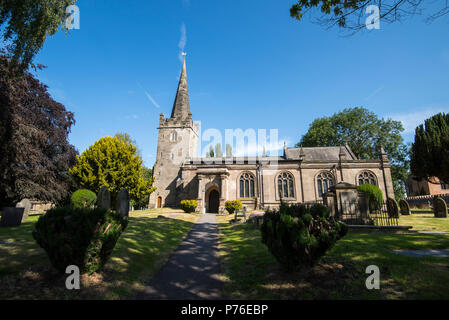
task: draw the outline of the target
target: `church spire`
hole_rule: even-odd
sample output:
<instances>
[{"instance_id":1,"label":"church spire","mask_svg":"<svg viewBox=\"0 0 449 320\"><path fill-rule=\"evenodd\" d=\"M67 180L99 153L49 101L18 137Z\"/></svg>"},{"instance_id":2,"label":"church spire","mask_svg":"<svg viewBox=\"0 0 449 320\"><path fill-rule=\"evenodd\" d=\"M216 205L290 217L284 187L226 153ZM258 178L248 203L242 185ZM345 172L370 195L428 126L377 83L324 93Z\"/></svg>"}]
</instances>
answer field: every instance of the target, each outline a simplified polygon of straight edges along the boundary
<instances>
[{"instance_id":1,"label":"church spire","mask_svg":"<svg viewBox=\"0 0 449 320\"><path fill-rule=\"evenodd\" d=\"M187 82L186 61L184 57L183 67L180 78L176 95L171 115L171 118L176 118L182 120L184 120L190 117L190 110L188 90Z\"/></svg>"}]
</instances>

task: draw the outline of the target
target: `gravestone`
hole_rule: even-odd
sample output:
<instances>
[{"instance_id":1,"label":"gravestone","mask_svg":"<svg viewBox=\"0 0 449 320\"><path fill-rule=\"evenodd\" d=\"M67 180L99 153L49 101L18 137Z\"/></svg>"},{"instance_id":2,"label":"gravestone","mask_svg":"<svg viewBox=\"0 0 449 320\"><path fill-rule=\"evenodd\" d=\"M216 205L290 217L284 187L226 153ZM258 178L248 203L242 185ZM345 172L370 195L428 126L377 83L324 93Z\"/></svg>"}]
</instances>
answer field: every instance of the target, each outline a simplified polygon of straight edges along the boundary
<instances>
[{"instance_id":1,"label":"gravestone","mask_svg":"<svg viewBox=\"0 0 449 320\"><path fill-rule=\"evenodd\" d=\"M446 218L447 216L447 211L448 211L446 203L441 197L435 197L434 200L433 204L434 210L434 216L437 218Z\"/></svg>"},{"instance_id":2,"label":"gravestone","mask_svg":"<svg viewBox=\"0 0 449 320\"><path fill-rule=\"evenodd\" d=\"M400 211L402 215L410 215L411 213L410 207L408 203L405 199L401 199L399 202Z\"/></svg>"},{"instance_id":3,"label":"gravestone","mask_svg":"<svg viewBox=\"0 0 449 320\"><path fill-rule=\"evenodd\" d=\"M386 203L387 205L387 209L389 218L399 218L399 206L395 199L391 198L388 198Z\"/></svg>"},{"instance_id":4,"label":"gravestone","mask_svg":"<svg viewBox=\"0 0 449 320\"><path fill-rule=\"evenodd\" d=\"M128 189L121 189L118 194L117 196L116 205L116 211L119 215L123 217L128 218L129 214L129 194L127 190Z\"/></svg>"},{"instance_id":5,"label":"gravestone","mask_svg":"<svg viewBox=\"0 0 449 320\"><path fill-rule=\"evenodd\" d=\"M22 225L21 224L25 208L5 207L4 207L2 211L2 216L0 222L0 227L10 227Z\"/></svg>"},{"instance_id":6,"label":"gravestone","mask_svg":"<svg viewBox=\"0 0 449 320\"><path fill-rule=\"evenodd\" d=\"M107 187L105 186L104 186L99 190L97 198L97 205L99 208L103 208L109 210L111 207L111 196L109 191Z\"/></svg>"},{"instance_id":7,"label":"gravestone","mask_svg":"<svg viewBox=\"0 0 449 320\"><path fill-rule=\"evenodd\" d=\"M32 206L31 201L25 198L26 199L21 200L20 202L16 204L16 208L24 208L23 217L23 219L26 219L28 216Z\"/></svg>"}]
</instances>

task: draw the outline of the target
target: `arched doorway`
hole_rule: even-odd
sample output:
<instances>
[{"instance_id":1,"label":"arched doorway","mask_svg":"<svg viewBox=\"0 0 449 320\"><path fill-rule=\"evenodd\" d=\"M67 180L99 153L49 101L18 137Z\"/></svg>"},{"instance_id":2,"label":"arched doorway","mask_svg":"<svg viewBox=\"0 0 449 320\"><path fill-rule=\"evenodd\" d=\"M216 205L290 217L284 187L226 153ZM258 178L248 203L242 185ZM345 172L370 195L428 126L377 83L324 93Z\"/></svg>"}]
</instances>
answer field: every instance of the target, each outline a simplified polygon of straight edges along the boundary
<instances>
[{"instance_id":1,"label":"arched doorway","mask_svg":"<svg viewBox=\"0 0 449 320\"><path fill-rule=\"evenodd\" d=\"M158 197L157 200L157 208L161 208L162 206L162 197Z\"/></svg>"},{"instance_id":2,"label":"arched doorway","mask_svg":"<svg viewBox=\"0 0 449 320\"><path fill-rule=\"evenodd\" d=\"M211 192L209 194L208 204L209 204L208 212L211 213L218 213L219 209L219 192L216 190L211 190Z\"/></svg>"}]
</instances>

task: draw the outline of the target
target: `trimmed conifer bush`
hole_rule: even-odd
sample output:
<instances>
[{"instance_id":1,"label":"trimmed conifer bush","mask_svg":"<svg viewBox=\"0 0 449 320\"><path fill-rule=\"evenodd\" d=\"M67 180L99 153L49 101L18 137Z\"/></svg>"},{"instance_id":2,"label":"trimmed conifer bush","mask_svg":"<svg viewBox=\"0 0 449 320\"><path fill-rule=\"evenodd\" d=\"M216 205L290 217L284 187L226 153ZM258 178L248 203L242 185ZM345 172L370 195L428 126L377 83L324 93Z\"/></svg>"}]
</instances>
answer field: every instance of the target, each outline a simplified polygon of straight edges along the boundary
<instances>
[{"instance_id":1,"label":"trimmed conifer bush","mask_svg":"<svg viewBox=\"0 0 449 320\"><path fill-rule=\"evenodd\" d=\"M225 201L225 209L230 213L228 214L233 214L235 211L243 209L242 208L242 202L239 200L227 200L229 201Z\"/></svg>"},{"instance_id":2,"label":"trimmed conifer bush","mask_svg":"<svg viewBox=\"0 0 449 320\"><path fill-rule=\"evenodd\" d=\"M86 208L77 208L71 206L51 209L44 215L40 217L36 224L33 232L33 236L36 241L46 252L52 265L60 272L64 273L68 265L76 265L82 273L86 272L90 274L103 268L114 248L121 234L127 225L128 221L114 212L101 208L92 209Z\"/></svg>"},{"instance_id":3,"label":"trimmed conifer bush","mask_svg":"<svg viewBox=\"0 0 449 320\"><path fill-rule=\"evenodd\" d=\"M346 224L338 221L329 215L329 211L326 207L320 204L316 204L310 207L300 204L294 204L290 205L282 203L279 210L266 211L261 228L262 237L262 241L277 260L287 270L293 270L306 266L312 266L340 239L346 235L348 229Z\"/></svg>"},{"instance_id":4,"label":"trimmed conifer bush","mask_svg":"<svg viewBox=\"0 0 449 320\"><path fill-rule=\"evenodd\" d=\"M198 206L198 202L195 200L183 200L180 202L181 208L184 212L189 213L195 212L195 211Z\"/></svg>"},{"instance_id":5,"label":"trimmed conifer bush","mask_svg":"<svg viewBox=\"0 0 449 320\"><path fill-rule=\"evenodd\" d=\"M368 198L370 211L373 212L380 210L382 205L384 201L383 196L383 194L381 190L378 186L370 184L364 184L357 187L357 190L364 193L367 197Z\"/></svg>"},{"instance_id":6,"label":"trimmed conifer bush","mask_svg":"<svg viewBox=\"0 0 449 320\"><path fill-rule=\"evenodd\" d=\"M71 202L75 207L82 208L86 208L90 207L96 203L97 197L95 193L87 189L79 189L73 193L71 198Z\"/></svg>"}]
</instances>

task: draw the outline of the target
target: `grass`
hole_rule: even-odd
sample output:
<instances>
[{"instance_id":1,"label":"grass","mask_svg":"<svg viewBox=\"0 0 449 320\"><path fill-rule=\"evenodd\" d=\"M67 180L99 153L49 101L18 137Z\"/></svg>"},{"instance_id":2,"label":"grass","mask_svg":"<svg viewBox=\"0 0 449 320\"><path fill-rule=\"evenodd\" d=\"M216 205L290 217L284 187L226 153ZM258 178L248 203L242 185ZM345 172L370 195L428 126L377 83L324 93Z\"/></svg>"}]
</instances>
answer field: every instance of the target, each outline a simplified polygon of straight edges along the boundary
<instances>
[{"instance_id":1,"label":"grass","mask_svg":"<svg viewBox=\"0 0 449 320\"><path fill-rule=\"evenodd\" d=\"M223 293L225 299L449 299L449 258L415 258L394 254L393 249L449 249L449 234L428 234L416 232L402 234L384 233L351 233L337 243L335 247L314 267L291 273L284 272L262 242L259 229L250 224L229 222L235 215L217 215L220 233L219 251L222 268L222 277L225 282ZM31 234L38 216L30 216L20 227L0 228L0 299L128 299L141 290L166 261L189 231L199 216L165 208L131 212L129 226L122 235L105 269L100 273L82 276L81 290L74 292L65 289L65 275L58 275L52 268L45 253L35 242ZM449 219L434 218L432 214L415 214L401 217L400 224L413 226L412 230L429 231L449 231ZM365 270L368 265L378 265L381 273L381 290L367 290L365 286L366 275Z\"/></svg>"},{"instance_id":2,"label":"grass","mask_svg":"<svg viewBox=\"0 0 449 320\"><path fill-rule=\"evenodd\" d=\"M449 218L435 218L433 212L428 214L414 214L406 216L401 216L399 221L401 225L413 225L413 230L426 231L445 231L449 232Z\"/></svg>"},{"instance_id":3,"label":"grass","mask_svg":"<svg viewBox=\"0 0 449 320\"><path fill-rule=\"evenodd\" d=\"M58 275L51 266L45 252L36 243L31 234L38 217L34 216L29 217L21 226L10 228L0 228L0 299L127 299L143 288L145 283L151 279L190 230L198 216L187 214L174 210L152 210L130 212L130 224L120 238L109 261L102 272L91 275L83 275L81 279L81 290L77 292L65 290L65 275Z\"/></svg>"},{"instance_id":4,"label":"grass","mask_svg":"<svg viewBox=\"0 0 449 320\"><path fill-rule=\"evenodd\" d=\"M449 299L449 289L447 285L449 278L449 258L436 258L432 257L414 258L396 254L392 250L403 249L449 249L449 234L425 234L417 232L401 234L387 233L351 233L339 241L315 267L292 273L284 272L262 242L260 232L256 227L246 224L229 224L230 217L219 217L220 239L220 253L224 282L224 297L230 299ZM427 230L449 230L449 219L440 219L417 215L400 217L400 224L411 225L416 229ZM364 272L369 265L377 265L380 270L381 283L380 290L367 290L364 284L368 275Z\"/></svg>"}]
</instances>

